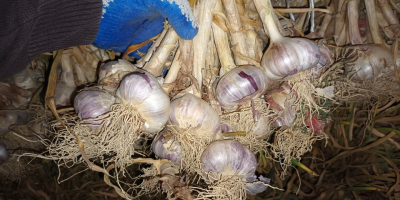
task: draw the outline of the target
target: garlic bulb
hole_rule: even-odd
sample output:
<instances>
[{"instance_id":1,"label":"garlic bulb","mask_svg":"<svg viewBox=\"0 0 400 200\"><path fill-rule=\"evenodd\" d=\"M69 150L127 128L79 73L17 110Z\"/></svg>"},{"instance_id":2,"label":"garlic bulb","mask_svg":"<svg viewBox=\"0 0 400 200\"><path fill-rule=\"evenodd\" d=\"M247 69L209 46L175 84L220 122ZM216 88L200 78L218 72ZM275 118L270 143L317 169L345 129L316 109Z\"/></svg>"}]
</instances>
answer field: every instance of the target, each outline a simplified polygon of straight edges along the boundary
<instances>
[{"instance_id":1,"label":"garlic bulb","mask_svg":"<svg viewBox=\"0 0 400 200\"><path fill-rule=\"evenodd\" d=\"M269 33L270 39L270 45L264 54L260 65L265 69L267 77L273 80L279 80L287 76L289 76L301 71L306 70L316 65L320 58L320 52L317 45L310 40L303 38L290 38L282 36L278 29L277 25L275 23L274 11L270 0L254 0L255 4L265 26Z\"/></svg>"},{"instance_id":2,"label":"garlic bulb","mask_svg":"<svg viewBox=\"0 0 400 200\"><path fill-rule=\"evenodd\" d=\"M125 103L133 107L141 116L145 122L144 126L146 132L152 133L156 133L161 130L167 121L170 107L170 100L168 96L164 91L157 81L152 75L147 72L142 73L134 73L127 76L122 80L118 89L117 90L116 95L123 99Z\"/></svg>"},{"instance_id":3,"label":"garlic bulb","mask_svg":"<svg viewBox=\"0 0 400 200\"><path fill-rule=\"evenodd\" d=\"M99 73L98 82L99 85L107 86L111 88L116 89L119 85L120 82L126 75L135 71L137 71L137 69L133 64L128 61L123 59L119 59L118 61L112 61L102 65L99 69Z\"/></svg>"},{"instance_id":4,"label":"garlic bulb","mask_svg":"<svg viewBox=\"0 0 400 200\"><path fill-rule=\"evenodd\" d=\"M75 111L81 120L82 119L88 119L95 118L101 115L110 111L111 107L115 102L115 97L111 95L106 92L99 90L83 90L75 97L74 101L74 105ZM101 123L88 120L85 120L89 123L94 125L98 125ZM95 128L97 127L93 127L91 128Z\"/></svg>"},{"instance_id":5,"label":"garlic bulb","mask_svg":"<svg viewBox=\"0 0 400 200\"><path fill-rule=\"evenodd\" d=\"M205 101L196 97L192 94L188 93L183 96L171 102L169 117L169 124L174 125L181 129L195 128L196 133L205 135L212 136L219 132L220 128L220 118L217 112Z\"/></svg>"},{"instance_id":6,"label":"garlic bulb","mask_svg":"<svg viewBox=\"0 0 400 200\"><path fill-rule=\"evenodd\" d=\"M9 127L14 124L24 124L29 121L29 116L27 112L23 110L0 110L0 135L6 134L9 130Z\"/></svg>"},{"instance_id":7,"label":"garlic bulb","mask_svg":"<svg viewBox=\"0 0 400 200\"><path fill-rule=\"evenodd\" d=\"M241 143L235 140L219 140L212 143L205 149L201 157L201 161L203 165L203 169L208 172L210 171L222 174L222 176L229 176L236 175L245 177L246 182L251 183L257 181L255 174L257 163L256 159L252 152L241 144ZM267 186L259 182L252 185L247 186L247 193L254 195L267 189ZM269 180L265 180L265 181L269 183Z\"/></svg>"},{"instance_id":8,"label":"garlic bulb","mask_svg":"<svg viewBox=\"0 0 400 200\"><path fill-rule=\"evenodd\" d=\"M223 108L227 109L236 107L237 106L243 104L252 99L260 96L264 93L267 88L269 82L263 70L257 67L250 65L244 65L233 69L222 77L219 81L216 87L215 94L216 98Z\"/></svg>"},{"instance_id":9,"label":"garlic bulb","mask_svg":"<svg viewBox=\"0 0 400 200\"><path fill-rule=\"evenodd\" d=\"M350 61L346 62L346 67L348 71L354 71L355 73L352 79L357 81L364 80L368 80L378 76L382 70L386 67L394 67L393 59L393 55L390 50L384 47L375 45L367 45L355 50L355 55L347 59L353 59L354 56L356 56L356 60L354 62ZM400 67L400 58L397 62Z\"/></svg>"},{"instance_id":10,"label":"garlic bulb","mask_svg":"<svg viewBox=\"0 0 400 200\"><path fill-rule=\"evenodd\" d=\"M159 134L153 141L152 145L152 149L156 156L160 158L166 159L170 160L173 164L180 165L181 163L181 157L178 155L182 154L180 145L177 141L173 141L171 138L167 139L163 134Z\"/></svg>"},{"instance_id":11,"label":"garlic bulb","mask_svg":"<svg viewBox=\"0 0 400 200\"><path fill-rule=\"evenodd\" d=\"M0 165L4 163L11 157L10 152L12 148L12 144L11 141L10 141L6 139L2 138L1 140L0 138Z\"/></svg>"}]
</instances>

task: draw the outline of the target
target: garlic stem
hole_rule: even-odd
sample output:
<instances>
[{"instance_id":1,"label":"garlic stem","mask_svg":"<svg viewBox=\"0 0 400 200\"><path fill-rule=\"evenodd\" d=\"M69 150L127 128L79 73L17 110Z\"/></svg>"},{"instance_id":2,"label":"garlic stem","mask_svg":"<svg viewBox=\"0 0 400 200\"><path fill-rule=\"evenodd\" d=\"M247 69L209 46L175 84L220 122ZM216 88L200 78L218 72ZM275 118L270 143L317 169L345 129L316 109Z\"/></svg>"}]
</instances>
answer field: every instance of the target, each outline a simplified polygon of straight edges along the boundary
<instances>
[{"instance_id":1,"label":"garlic stem","mask_svg":"<svg viewBox=\"0 0 400 200\"><path fill-rule=\"evenodd\" d=\"M391 39L394 38L394 33L390 30L392 29L387 29L385 28L389 26L389 25L388 21L387 21L382 12L380 8L378 7L376 7L376 13L378 24L379 26L387 37L387 38Z\"/></svg>"},{"instance_id":2,"label":"garlic stem","mask_svg":"<svg viewBox=\"0 0 400 200\"><path fill-rule=\"evenodd\" d=\"M347 3L347 12L349 20L349 31L350 41L352 45L354 45L363 44L363 43L359 30L359 26L358 22L359 16L359 6L360 0L352 0Z\"/></svg>"},{"instance_id":3,"label":"garlic stem","mask_svg":"<svg viewBox=\"0 0 400 200\"><path fill-rule=\"evenodd\" d=\"M221 63L220 76L221 76L229 72L231 69L236 67L236 66L232 57L232 53L230 49L230 46L227 33L222 30L218 25L213 22L212 27L214 38L216 38L215 43L219 58ZM216 11L223 13L223 9L221 0L217 0L215 8L215 12Z\"/></svg>"},{"instance_id":4,"label":"garlic stem","mask_svg":"<svg viewBox=\"0 0 400 200\"><path fill-rule=\"evenodd\" d=\"M173 86L170 84L172 83L176 80L180 69L181 69L181 65L179 57L180 57L180 49L178 49L175 55L174 59L168 72L163 83L163 85L162 87L167 94L170 92Z\"/></svg>"},{"instance_id":5,"label":"garlic stem","mask_svg":"<svg viewBox=\"0 0 400 200\"><path fill-rule=\"evenodd\" d=\"M243 55L248 56L247 48L244 34L242 31L243 27L235 0L222 0L223 4L224 5L227 17L232 29L231 32L233 48L236 48L236 52L237 51ZM248 64L248 62L242 59L237 56L235 56L235 60L237 65L244 65Z\"/></svg>"},{"instance_id":6,"label":"garlic stem","mask_svg":"<svg viewBox=\"0 0 400 200\"><path fill-rule=\"evenodd\" d=\"M275 24L274 14L275 14L270 0L254 0L254 2L266 29L267 29L272 42L275 42L280 40L284 38L279 31L279 30L276 23Z\"/></svg>"},{"instance_id":7,"label":"garlic stem","mask_svg":"<svg viewBox=\"0 0 400 200\"><path fill-rule=\"evenodd\" d=\"M135 66L139 68L143 68L143 67L151 58L153 54L153 52L155 52L157 48L163 40L169 28L169 26L163 26L165 27L161 33L155 41L150 47L145 55L139 60L137 62Z\"/></svg>"},{"instance_id":8,"label":"garlic stem","mask_svg":"<svg viewBox=\"0 0 400 200\"><path fill-rule=\"evenodd\" d=\"M197 20L199 24L199 30L197 36L193 40L193 47L194 54L193 61L193 75L197 81L197 87L201 89L202 81L202 71L205 67L205 63L207 48L208 43L211 32L211 27L213 15L212 14L216 4L216 0L204 0L199 2L199 3L195 9L195 13L197 10Z\"/></svg>"},{"instance_id":9,"label":"garlic stem","mask_svg":"<svg viewBox=\"0 0 400 200\"><path fill-rule=\"evenodd\" d=\"M399 24L399 20L398 17L396 17L391 7L388 3L387 0L378 0L379 6L383 14L387 20L390 25L394 25ZM396 32L400 29L398 28L396 28L392 30L395 32Z\"/></svg>"},{"instance_id":10,"label":"garlic stem","mask_svg":"<svg viewBox=\"0 0 400 200\"><path fill-rule=\"evenodd\" d=\"M322 37L324 37L328 26L329 25L332 18L332 15L327 13L328 14L325 14L324 18L317 33L317 36Z\"/></svg>"},{"instance_id":11,"label":"garlic stem","mask_svg":"<svg viewBox=\"0 0 400 200\"><path fill-rule=\"evenodd\" d=\"M365 3L369 25L373 40L375 44L383 44L383 42L379 29L376 15L375 10L375 1L371 0L366 0Z\"/></svg>"},{"instance_id":12,"label":"garlic stem","mask_svg":"<svg viewBox=\"0 0 400 200\"><path fill-rule=\"evenodd\" d=\"M294 13L298 13L311 12L318 11L328 13L332 13L334 12L330 9L318 8L313 8L309 7L311 8L274 8L274 10L279 12L282 13L290 13L288 14Z\"/></svg>"},{"instance_id":13,"label":"garlic stem","mask_svg":"<svg viewBox=\"0 0 400 200\"><path fill-rule=\"evenodd\" d=\"M335 0L334 3L337 13L335 17L335 29L334 35L336 38L335 43L336 41L337 46L342 46L346 44L346 32L347 26L345 26L345 11L344 13L345 5L345 0Z\"/></svg>"},{"instance_id":14,"label":"garlic stem","mask_svg":"<svg viewBox=\"0 0 400 200\"><path fill-rule=\"evenodd\" d=\"M172 29L169 29L165 37L160 45L154 53L152 57L149 62L145 65L143 69L150 73L155 77L159 77L162 73L164 66L165 61L166 61L178 40L179 37L175 31L171 28Z\"/></svg>"}]
</instances>

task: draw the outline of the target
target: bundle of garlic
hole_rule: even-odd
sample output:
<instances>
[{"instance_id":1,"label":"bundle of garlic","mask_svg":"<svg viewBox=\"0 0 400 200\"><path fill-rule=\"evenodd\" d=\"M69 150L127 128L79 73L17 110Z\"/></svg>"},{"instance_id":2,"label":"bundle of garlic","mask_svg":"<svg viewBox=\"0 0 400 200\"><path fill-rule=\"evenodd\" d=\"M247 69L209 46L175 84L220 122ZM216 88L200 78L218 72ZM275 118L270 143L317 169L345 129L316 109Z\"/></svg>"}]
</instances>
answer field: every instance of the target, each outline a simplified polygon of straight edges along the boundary
<instances>
[{"instance_id":1,"label":"bundle of garlic","mask_svg":"<svg viewBox=\"0 0 400 200\"><path fill-rule=\"evenodd\" d=\"M85 161L81 158L77 158L82 154L79 142L82 142L85 146L84 152L89 159L101 159L105 166L113 162L122 172L126 166L130 164L131 157L137 150L134 145L143 136L153 137L157 133L163 128L168 119L170 104L169 98L154 77L148 73L142 70L136 70L130 62L123 60L116 62L111 62L102 67L100 71L101 80L111 80L106 82L100 81L101 84L112 83L108 85L102 85L86 88L77 94L74 101L74 105L77 116L64 115L65 122L69 128L60 128L59 121L53 124L55 137L52 142L48 147L49 158L63 160L64 164L75 164ZM115 80L121 80L114 94L115 87ZM124 72L125 76L119 76L121 73L120 68ZM74 134L81 140L75 140ZM109 155L106 160L103 155Z\"/></svg>"}]
</instances>

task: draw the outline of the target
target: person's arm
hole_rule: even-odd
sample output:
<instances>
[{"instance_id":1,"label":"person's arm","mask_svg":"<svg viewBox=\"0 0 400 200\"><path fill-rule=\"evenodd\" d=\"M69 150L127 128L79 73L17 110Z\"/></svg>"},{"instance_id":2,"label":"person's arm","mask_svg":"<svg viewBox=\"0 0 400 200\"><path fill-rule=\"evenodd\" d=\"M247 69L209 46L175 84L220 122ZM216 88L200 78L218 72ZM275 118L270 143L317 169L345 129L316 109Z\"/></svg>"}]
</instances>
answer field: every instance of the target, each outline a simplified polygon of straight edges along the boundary
<instances>
[{"instance_id":1,"label":"person's arm","mask_svg":"<svg viewBox=\"0 0 400 200\"><path fill-rule=\"evenodd\" d=\"M26 67L33 58L41 53L79 45L91 44L94 40L99 29L102 11L102 0L6 0L1 3L0 12L0 81L5 79L22 70Z\"/></svg>"}]
</instances>

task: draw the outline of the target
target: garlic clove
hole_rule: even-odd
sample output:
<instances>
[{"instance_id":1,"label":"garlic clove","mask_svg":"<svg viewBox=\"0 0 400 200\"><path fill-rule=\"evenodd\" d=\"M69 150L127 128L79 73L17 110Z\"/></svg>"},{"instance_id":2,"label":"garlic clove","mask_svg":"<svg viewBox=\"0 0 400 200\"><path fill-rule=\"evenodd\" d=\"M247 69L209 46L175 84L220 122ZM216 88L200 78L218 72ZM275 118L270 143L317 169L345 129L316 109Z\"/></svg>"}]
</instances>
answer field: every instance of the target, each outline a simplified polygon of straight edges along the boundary
<instances>
[{"instance_id":1,"label":"garlic clove","mask_svg":"<svg viewBox=\"0 0 400 200\"><path fill-rule=\"evenodd\" d=\"M179 143L174 141L171 139L166 139L164 135L161 132L153 141L152 145L152 149L155 154L157 157L170 160L173 164L180 165L181 163L181 158L179 155L182 153L181 148Z\"/></svg>"}]
</instances>

